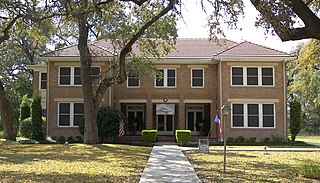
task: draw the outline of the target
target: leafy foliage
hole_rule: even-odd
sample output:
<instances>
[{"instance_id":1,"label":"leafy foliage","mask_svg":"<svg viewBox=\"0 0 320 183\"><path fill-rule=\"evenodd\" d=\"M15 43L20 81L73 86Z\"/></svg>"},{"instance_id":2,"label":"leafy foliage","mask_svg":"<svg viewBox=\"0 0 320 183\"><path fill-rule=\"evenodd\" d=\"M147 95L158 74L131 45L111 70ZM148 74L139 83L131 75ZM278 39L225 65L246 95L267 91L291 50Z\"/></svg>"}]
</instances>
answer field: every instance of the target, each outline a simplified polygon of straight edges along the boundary
<instances>
[{"instance_id":1,"label":"leafy foliage","mask_svg":"<svg viewBox=\"0 0 320 183\"><path fill-rule=\"evenodd\" d=\"M320 41L312 39L308 43L297 48L298 59L288 64L289 94L291 98L298 98L301 103L302 111L302 128L311 128L317 131L320 131L320 92L320 59L319 61L320 53Z\"/></svg>"},{"instance_id":2,"label":"leafy foliage","mask_svg":"<svg viewBox=\"0 0 320 183\"><path fill-rule=\"evenodd\" d=\"M191 137L191 131L189 130L176 130L175 134L176 140L178 143L186 143L190 141Z\"/></svg>"},{"instance_id":3,"label":"leafy foliage","mask_svg":"<svg viewBox=\"0 0 320 183\"><path fill-rule=\"evenodd\" d=\"M20 107L20 119L18 120L22 121L27 118L30 117L30 104L27 93L26 95L23 96L22 99Z\"/></svg>"},{"instance_id":4,"label":"leafy foliage","mask_svg":"<svg viewBox=\"0 0 320 183\"><path fill-rule=\"evenodd\" d=\"M23 135L23 137L31 139L32 137L33 128L32 123L31 117L27 118L26 118L20 122L20 127L19 127L20 129L19 130L22 137Z\"/></svg>"},{"instance_id":5,"label":"leafy foliage","mask_svg":"<svg viewBox=\"0 0 320 183\"><path fill-rule=\"evenodd\" d=\"M290 102L290 123L289 127L291 135L291 140L294 141L295 141L296 136L297 136L301 129L301 105L297 98L294 99L294 100Z\"/></svg>"},{"instance_id":6,"label":"leafy foliage","mask_svg":"<svg viewBox=\"0 0 320 183\"><path fill-rule=\"evenodd\" d=\"M32 134L31 138L34 140L43 140L44 138L42 123L42 113L41 100L41 96L38 91L33 96L33 101L31 107L31 114L32 130Z\"/></svg>"},{"instance_id":7,"label":"leafy foliage","mask_svg":"<svg viewBox=\"0 0 320 183\"><path fill-rule=\"evenodd\" d=\"M97 117L98 132L100 132L98 134L101 139L103 139L106 137L113 137L118 135L119 129L119 124L121 118L124 121L125 125L125 129L126 133L128 132L127 125L128 127L128 122L126 117L120 112L114 109L107 106L103 107L100 107L99 110ZM84 134L84 121L80 121L82 122L79 122L79 130L81 134Z\"/></svg>"},{"instance_id":8,"label":"leafy foliage","mask_svg":"<svg viewBox=\"0 0 320 183\"><path fill-rule=\"evenodd\" d=\"M157 134L157 130L142 130L142 138L144 142L151 143L156 142Z\"/></svg>"}]
</instances>

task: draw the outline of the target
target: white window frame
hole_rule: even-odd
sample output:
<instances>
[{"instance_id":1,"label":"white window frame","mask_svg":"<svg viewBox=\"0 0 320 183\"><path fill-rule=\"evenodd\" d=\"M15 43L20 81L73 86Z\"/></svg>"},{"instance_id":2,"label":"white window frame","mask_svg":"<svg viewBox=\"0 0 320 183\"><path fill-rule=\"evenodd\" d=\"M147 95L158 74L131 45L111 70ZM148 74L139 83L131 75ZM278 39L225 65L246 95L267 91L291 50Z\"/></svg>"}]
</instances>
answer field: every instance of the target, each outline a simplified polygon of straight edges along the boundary
<instances>
[{"instance_id":1,"label":"white window frame","mask_svg":"<svg viewBox=\"0 0 320 183\"><path fill-rule=\"evenodd\" d=\"M57 119L57 126L60 127L67 127L65 128L74 127L78 127L80 126L75 126L74 123L74 104L77 103L84 103L82 102L58 102L58 106ZM59 118L60 114L60 104L62 104L62 103L66 104L70 104L70 111L69 115L70 125L68 126L61 126L60 123L59 119L61 118Z\"/></svg>"},{"instance_id":2,"label":"white window frame","mask_svg":"<svg viewBox=\"0 0 320 183\"><path fill-rule=\"evenodd\" d=\"M204 88L205 78L205 72L203 68L192 68L191 71L191 88ZM202 77L203 83L202 81L202 86L193 86L193 70L202 70Z\"/></svg>"},{"instance_id":3,"label":"white window frame","mask_svg":"<svg viewBox=\"0 0 320 183\"><path fill-rule=\"evenodd\" d=\"M48 79L48 76L47 72L39 72L39 90L46 90L46 89L42 89L41 86L42 86L41 81L42 83L42 78L41 74L46 74L47 75L46 84L47 84L46 88L48 87L48 81L47 83Z\"/></svg>"},{"instance_id":4,"label":"white window frame","mask_svg":"<svg viewBox=\"0 0 320 183\"><path fill-rule=\"evenodd\" d=\"M233 102L235 103L231 103L231 111L233 110L233 104L240 104L244 105L244 114L243 112L244 120L244 126L242 127L237 126L233 126L233 113L231 112L231 128L242 128L259 129L275 129L276 127L276 112L275 103L253 103L255 102L249 103L243 103ZM248 104L258 104L259 108L259 127L249 127L248 124ZM263 127L263 104L272 104L273 106L274 115L273 113L274 120L274 126L272 127Z\"/></svg>"},{"instance_id":5,"label":"white window frame","mask_svg":"<svg viewBox=\"0 0 320 183\"><path fill-rule=\"evenodd\" d=\"M140 88L140 77L138 76L134 77L136 76L127 76L127 88ZM129 78L137 78L138 80L138 86L130 86L129 83Z\"/></svg>"},{"instance_id":6,"label":"white window frame","mask_svg":"<svg viewBox=\"0 0 320 183\"><path fill-rule=\"evenodd\" d=\"M163 75L162 79L164 80L164 85L162 86L157 86L156 83L157 78L155 76L154 81L154 87L157 88L176 88L177 86L177 70L174 68L158 68L158 70L163 70ZM174 70L175 74L175 86L168 86L168 70Z\"/></svg>"},{"instance_id":7,"label":"white window frame","mask_svg":"<svg viewBox=\"0 0 320 183\"><path fill-rule=\"evenodd\" d=\"M231 66L230 71L230 85L233 86L239 86L254 87L258 87L256 86L263 87L274 87L275 85L275 68L273 66ZM247 85L247 68L257 68L258 70L258 85ZM233 75L232 71L232 67L233 68L235 67L239 68L240 67L243 69L243 85L234 85L232 82L232 77ZM273 80L273 84L271 85L262 85L262 69L265 68L272 68L273 76L272 74Z\"/></svg>"},{"instance_id":8,"label":"white window frame","mask_svg":"<svg viewBox=\"0 0 320 183\"><path fill-rule=\"evenodd\" d=\"M58 86L83 86L80 84L74 84L75 70L75 68L81 68L81 66L59 66L58 71ZM60 68L70 68L70 84L66 85L64 84L60 84ZM99 69L101 73L101 67L99 66L92 66L95 67L99 68Z\"/></svg>"}]
</instances>

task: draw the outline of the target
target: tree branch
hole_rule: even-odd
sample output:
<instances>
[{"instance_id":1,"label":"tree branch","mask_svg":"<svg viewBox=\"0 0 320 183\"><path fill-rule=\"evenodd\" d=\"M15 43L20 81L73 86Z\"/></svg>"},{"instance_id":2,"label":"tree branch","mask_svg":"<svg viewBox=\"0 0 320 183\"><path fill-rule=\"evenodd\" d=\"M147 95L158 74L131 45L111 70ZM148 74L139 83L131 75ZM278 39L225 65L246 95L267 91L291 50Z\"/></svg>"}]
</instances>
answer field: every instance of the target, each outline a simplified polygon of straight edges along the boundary
<instances>
[{"instance_id":1,"label":"tree branch","mask_svg":"<svg viewBox=\"0 0 320 183\"><path fill-rule=\"evenodd\" d=\"M128 53L131 52L133 44L137 41L150 26L157 21L171 10L173 9L175 0L169 0L169 4L162 10L150 20L140 28L138 32L133 36L121 50L119 58L119 73L117 77L112 77L103 79L103 80L96 91L96 97L102 97L107 88L113 84L119 83L123 83L126 79L126 77L125 60ZM125 1L127 0L122 0Z\"/></svg>"},{"instance_id":2,"label":"tree branch","mask_svg":"<svg viewBox=\"0 0 320 183\"><path fill-rule=\"evenodd\" d=\"M310 38L320 39L320 35L318 32L320 29L320 20L310 9L302 0L293 0L285 1L286 5L304 22L305 26L306 27L291 28L283 24L278 20L277 16L272 13L268 12L264 6L263 8L263 3L270 3L262 0L250 0L251 2L264 18L273 28L276 33L282 41L297 40L305 39Z\"/></svg>"},{"instance_id":3,"label":"tree branch","mask_svg":"<svg viewBox=\"0 0 320 183\"><path fill-rule=\"evenodd\" d=\"M13 18L2 32L3 32L3 36L0 37L0 46L6 39L7 41L10 37L9 34L9 30L12 28L15 23L19 18L24 17L21 15L17 15L17 16Z\"/></svg>"}]
</instances>

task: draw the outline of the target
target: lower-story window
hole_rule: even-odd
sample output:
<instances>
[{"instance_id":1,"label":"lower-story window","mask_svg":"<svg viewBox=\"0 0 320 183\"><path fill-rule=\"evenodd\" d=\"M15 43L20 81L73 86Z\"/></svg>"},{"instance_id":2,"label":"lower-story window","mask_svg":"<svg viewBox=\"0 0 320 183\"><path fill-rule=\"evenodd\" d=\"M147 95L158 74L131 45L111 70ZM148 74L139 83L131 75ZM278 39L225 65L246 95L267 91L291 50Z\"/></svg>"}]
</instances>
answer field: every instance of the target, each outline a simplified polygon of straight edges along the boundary
<instances>
[{"instance_id":1,"label":"lower-story window","mask_svg":"<svg viewBox=\"0 0 320 183\"><path fill-rule=\"evenodd\" d=\"M58 126L61 127L75 127L79 126L79 123L82 119L83 121L84 113L84 107L83 103L59 103L58 108L58 115L59 113L58 120Z\"/></svg>"},{"instance_id":2,"label":"lower-story window","mask_svg":"<svg viewBox=\"0 0 320 183\"><path fill-rule=\"evenodd\" d=\"M233 103L232 106L232 127L237 128L274 128L275 126L275 105L273 104L257 103Z\"/></svg>"}]
</instances>

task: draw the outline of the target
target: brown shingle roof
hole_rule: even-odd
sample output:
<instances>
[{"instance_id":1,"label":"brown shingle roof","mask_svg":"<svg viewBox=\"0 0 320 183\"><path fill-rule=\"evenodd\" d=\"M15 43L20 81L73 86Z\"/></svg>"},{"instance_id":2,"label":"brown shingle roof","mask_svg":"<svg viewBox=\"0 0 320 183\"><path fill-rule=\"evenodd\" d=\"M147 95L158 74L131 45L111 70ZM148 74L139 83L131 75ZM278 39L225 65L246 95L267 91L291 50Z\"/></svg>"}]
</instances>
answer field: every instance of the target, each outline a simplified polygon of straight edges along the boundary
<instances>
[{"instance_id":1,"label":"brown shingle roof","mask_svg":"<svg viewBox=\"0 0 320 183\"><path fill-rule=\"evenodd\" d=\"M273 49L260 45L256 44L246 41L244 41L225 50L214 55L217 56L228 56L237 57L237 56L242 57L249 56L247 57L256 56L290 56L289 54Z\"/></svg>"},{"instance_id":2,"label":"brown shingle roof","mask_svg":"<svg viewBox=\"0 0 320 183\"><path fill-rule=\"evenodd\" d=\"M230 56L234 57L259 56L290 56L289 54L246 41L241 43L237 43L232 41L227 40L223 40L218 43L211 41L206 38L177 38L177 43L174 50L168 54L167 58L210 58L214 56L221 56L226 57ZM113 56L114 49L111 43L104 40L101 40L89 43L89 49L92 51L93 55L109 57ZM79 52L76 44L65 48L61 48L43 55L45 57L79 57ZM136 46L133 46L133 51L138 53Z\"/></svg>"}]
</instances>

